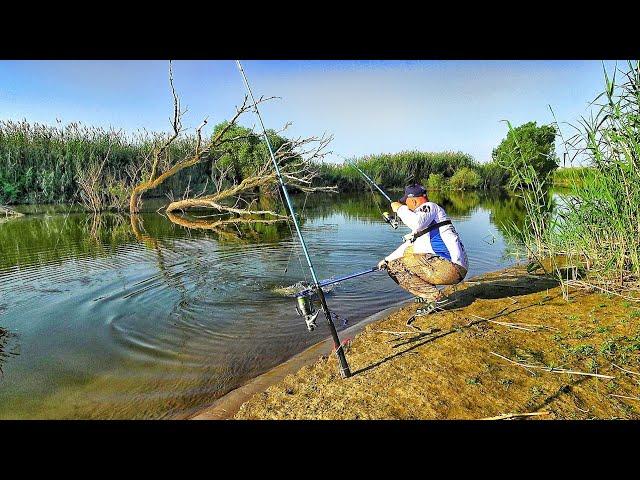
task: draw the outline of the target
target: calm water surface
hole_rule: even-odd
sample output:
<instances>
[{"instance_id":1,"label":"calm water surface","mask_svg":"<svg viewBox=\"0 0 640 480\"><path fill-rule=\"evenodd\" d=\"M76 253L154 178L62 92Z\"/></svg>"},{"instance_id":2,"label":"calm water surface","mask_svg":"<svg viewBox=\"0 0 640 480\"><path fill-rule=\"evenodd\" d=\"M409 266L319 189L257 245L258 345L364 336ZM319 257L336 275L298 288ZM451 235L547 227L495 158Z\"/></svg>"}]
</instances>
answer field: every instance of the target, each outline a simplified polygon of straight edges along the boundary
<instances>
[{"instance_id":1,"label":"calm water surface","mask_svg":"<svg viewBox=\"0 0 640 480\"><path fill-rule=\"evenodd\" d=\"M106 214L96 217L62 207L22 207L34 214L0 224L0 326L6 334L0 336L0 418L163 418L188 416L223 394L329 335L324 321L318 321L319 329L309 334L302 319L296 315L293 300L278 294L278 288L310 278L301 261L299 247L287 224L247 226L216 231L191 229L176 225L153 210L135 217ZM295 204L304 208L302 230L320 279L343 275L373 266L400 243L406 229L393 230L382 221L375 197L368 195L362 197L342 196L296 197ZM442 204L453 219L469 254L471 276L508 265L500 225L521 217L516 200L472 193L444 198L434 193L432 198ZM326 295L341 330L372 314L410 298L382 271L343 283Z\"/></svg>"}]
</instances>

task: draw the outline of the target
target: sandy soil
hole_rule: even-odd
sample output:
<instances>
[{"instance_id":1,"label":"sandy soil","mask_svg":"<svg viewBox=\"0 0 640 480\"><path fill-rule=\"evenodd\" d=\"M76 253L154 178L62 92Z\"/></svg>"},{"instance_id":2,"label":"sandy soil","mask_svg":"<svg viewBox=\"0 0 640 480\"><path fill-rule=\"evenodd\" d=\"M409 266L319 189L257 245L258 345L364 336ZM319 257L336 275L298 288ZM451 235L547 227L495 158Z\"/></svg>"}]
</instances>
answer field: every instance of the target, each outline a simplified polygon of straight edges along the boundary
<instances>
[{"instance_id":1,"label":"sandy soil","mask_svg":"<svg viewBox=\"0 0 640 480\"><path fill-rule=\"evenodd\" d=\"M339 378L335 355L323 357L314 364L302 368L244 403L234 418L241 419L478 419L513 414L538 414L521 419L581 419L604 418L640 419L640 304L617 297L573 290L568 303L554 282L540 275L528 275L521 269L515 268L476 278L457 287L450 298L455 301L445 311L417 318L411 327L405 324L417 306L410 305L375 323L370 324L348 345L347 356L353 375L349 380ZM556 369L608 376L612 378L563 373ZM534 365L526 368L511 362Z\"/></svg>"}]
</instances>

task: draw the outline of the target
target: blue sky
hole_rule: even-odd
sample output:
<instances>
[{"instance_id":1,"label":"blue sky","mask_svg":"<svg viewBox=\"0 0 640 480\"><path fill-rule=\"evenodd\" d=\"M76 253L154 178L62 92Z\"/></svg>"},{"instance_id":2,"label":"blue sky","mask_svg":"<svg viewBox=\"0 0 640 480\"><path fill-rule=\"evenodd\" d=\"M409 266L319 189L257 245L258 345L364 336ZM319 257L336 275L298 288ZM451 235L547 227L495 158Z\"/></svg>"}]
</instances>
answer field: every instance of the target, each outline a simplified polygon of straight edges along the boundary
<instances>
[{"instance_id":1,"label":"blue sky","mask_svg":"<svg viewBox=\"0 0 640 480\"><path fill-rule=\"evenodd\" d=\"M460 150L471 154L479 161L489 161L492 150L506 134L507 126L500 120L510 120L515 126L534 119L542 124L554 121L547 105L552 105L559 122L574 122L588 111L588 104L603 87L602 61L257 61L245 60L243 64L255 94L283 97L263 105L261 110L267 127L278 129L291 120L288 136L333 135L331 160L340 161L340 156L349 157L415 148L427 151ZM168 62L158 61L0 61L0 118L54 124L58 118L64 123L79 121L90 125L113 126L130 132L143 128L156 131L168 130L172 106L167 74ZM207 116L210 127L231 116L244 95L243 85L234 61L174 61L174 80L183 105L190 108L182 123L194 129ZM241 122L250 127L256 121L250 112Z\"/></svg>"}]
</instances>

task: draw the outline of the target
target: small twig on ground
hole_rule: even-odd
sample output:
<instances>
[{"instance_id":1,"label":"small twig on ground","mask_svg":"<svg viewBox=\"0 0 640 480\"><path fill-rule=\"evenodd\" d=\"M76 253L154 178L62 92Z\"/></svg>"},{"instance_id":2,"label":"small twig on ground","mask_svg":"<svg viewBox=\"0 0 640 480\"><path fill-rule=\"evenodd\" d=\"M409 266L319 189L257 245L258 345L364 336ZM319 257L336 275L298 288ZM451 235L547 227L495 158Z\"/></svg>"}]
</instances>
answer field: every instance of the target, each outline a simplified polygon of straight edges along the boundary
<instances>
[{"instance_id":1,"label":"small twig on ground","mask_svg":"<svg viewBox=\"0 0 640 480\"><path fill-rule=\"evenodd\" d=\"M640 376L640 373L625 369L625 368L619 366L614 363L612 363L613 366L627 373L634 375Z\"/></svg>"},{"instance_id":2,"label":"small twig on ground","mask_svg":"<svg viewBox=\"0 0 640 480\"><path fill-rule=\"evenodd\" d=\"M557 331L559 330L557 328L544 325L536 324L530 324L518 322L503 322L489 319L479 316L472 314L468 315L487 322L496 324L512 328L534 332L535 332L539 329L545 329Z\"/></svg>"},{"instance_id":3,"label":"small twig on ground","mask_svg":"<svg viewBox=\"0 0 640 480\"><path fill-rule=\"evenodd\" d=\"M374 330L374 332L380 333L384 333L400 336L408 334L414 334L417 332L413 331L396 331L378 330Z\"/></svg>"},{"instance_id":4,"label":"small twig on ground","mask_svg":"<svg viewBox=\"0 0 640 480\"><path fill-rule=\"evenodd\" d=\"M494 313L493 317L496 317L500 315L508 309L508 308L518 302L516 301L518 300L513 300L512 303L506 306L495 314Z\"/></svg>"},{"instance_id":5,"label":"small twig on ground","mask_svg":"<svg viewBox=\"0 0 640 480\"><path fill-rule=\"evenodd\" d=\"M595 289L607 294L614 295L618 296L626 300L631 302L640 303L640 298L628 296L621 293L620 292L610 288L606 288L600 285L595 284L577 280L572 280L566 283L568 286L572 286L576 288L586 290Z\"/></svg>"},{"instance_id":6,"label":"small twig on ground","mask_svg":"<svg viewBox=\"0 0 640 480\"><path fill-rule=\"evenodd\" d=\"M611 379L615 378L614 376L610 376L606 375L591 373L569 370L561 368L557 368L527 364L515 361L508 358L492 351L490 353L511 363L526 369L537 369L547 371L551 373L559 373L580 375Z\"/></svg>"},{"instance_id":7,"label":"small twig on ground","mask_svg":"<svg viewBox=\"0 0 640 480\"><path fill-rule=\"evenodd\" d=\"M414 335L418 334L418 337L429 335L436 332L441 329L435 328L429 328L428 330L424 331L415 327L418 330L414 331L399 331L377 330L373 331L379 333L384 333L393 335L397 337L402 337L405 335ZM394 339L389 341L395 341Z\"/></svg>"},{"instance_id":8,"label":"small twig on ground","mask_svg":"<svg viewBox=\"0 0 640 480\"><path fill-rule=\"evenodd\" d=\"M515 413L505 414L493 417L489 417L480 419L481 420L503 420L516 418L534 416L547 415L550 413L546 411L541 412L519 413Z\"/></svg>"},{"instance_id":9,"label":"small twig on ground","mask_svg":"<svg viewBox=\"0 0 640 480\"><path fill-rule=\"evenodd\" d=\"M625 395L609 394L609 396L620 398L635 400L639 400L640 402L640 397L626 396Z\"/></svg>"},{"instance_id":10,"label":"small twig on ground","mask_svg":"<svg viewBox=\"0 0 640 480\"><path fill-rule=\"evenodd\" d=\"M518 324L506 322L502 322L493 320L486 320L490 323L508 327L508 328L512 328L531 332L535 332L538 330L535 328L528 328Z\"/></svg>"}]
</instances>

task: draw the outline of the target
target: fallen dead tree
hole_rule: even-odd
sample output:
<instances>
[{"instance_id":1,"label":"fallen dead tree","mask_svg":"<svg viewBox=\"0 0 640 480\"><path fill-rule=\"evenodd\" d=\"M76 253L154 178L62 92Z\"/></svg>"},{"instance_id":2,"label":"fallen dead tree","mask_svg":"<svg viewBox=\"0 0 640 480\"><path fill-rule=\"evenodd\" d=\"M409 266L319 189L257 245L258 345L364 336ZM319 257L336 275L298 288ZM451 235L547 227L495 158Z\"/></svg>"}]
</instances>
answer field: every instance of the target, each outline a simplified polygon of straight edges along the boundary
<instances>
[{"instance_id":1,"label":"fallen dead tree","mask_svg":"<svg viewBox=\"0 0 640 480\"><path fill-rule=\"evenodd\" d=\"M284 220L288 217L272 210L264 210L255 207L258 199L257 192L266 192L273 193L278 187L277 176L268 157L261 167L238 183L225 184L229 167L225 170L219 169L215 194L203 195L171 202L166 209L166 213L184 212L190 209L199 208L207 208L214 209L220 212L242 216L267 216L275 220ZM324 151L331 138L321 138L311 137L302 139L290 140L282 144L275 154L279 162L282 175L289 186L306 193L321 191L336 192L336 187L317 187L312 185L314 179L317 175L317 170L313 165L325 155ZM226 219L226 223L237 221L232 219ZM231 205L228 200L234 200Z\"/></svg>"},{"instance_id":2,"label":"fallen dead tree","mask_svg":"<svg viewBox=\"0 0 640 480\"><path fill-rule=\"evenodd\" d=\"M166 139L153 149L149 157L144 159L135 174L144 180L134 187L131 193L129 203L129 209L132 214L140 211L141 198L145 192L156 188L168 179L183 170L206 160L210 159L210 154L218 149L225 143L240 139L242 137L230 137L226 135L230 128L236 124L240 116L251 109L254 105L249 105L246 96L241 106L236 109L236 113L223 128L206 143L202 142L202 130L207 123L207 118L197 127L195 143L191 154L173 162L169 155L169 148L183 133L182 117L187 112L181 108L180 99L176 92L173 80L173 72L170 62L169 79L174 105L172 122L172 132ZM255 103L260 103L269 99L262 97Z\"/></svg>"},{"instance_id":3,"label":"fallen dead tree","mask_svg":"<svg viewBox=\"0 0 640 480\"><path fill-rule=\"evenodd\" d=\"M272 164L266 152L255 151L249 164L244 163L240 175L237 161L226 161L245 148L254 148L263 141L252 130L236 125L240 115L255 107L246 97L234 116L212 135L209 141L204 144L201 131L207 122L206 118L197 129L192 153L175 160L170 158L169 148L183 133L182 117L187 110L182 110L179 97L174 87L172 67L170 63L169 78L173 100L172 133L155 148L135 173L136 178L145 178L131 192L129 207L132 214L140 212L141 197L144 193L157 187L174 175L201 162L211 162L211 174L200 194L193 196L189 185L178 200L174 200L174 191L169 194L170 202L166 209L169 219L189 228L218 229L222 226L236 223L260 223L286 220L287 216L271 209L261 209L256 206L261 193L274 194L278 191L278 180ZM336 192L336 187L317 187L312 184L318 173L317 165L324 157L331 137L308 137L282 140L274 153L285 182L294 189L307 193L318 191ZM211 222L208 228L205 223L185 218L179 220L178 213L184 214L191 209L212 209L224 215L233 216L218 222ZM254 103L258 104L271 98L262 97ZM210 180L215 189L211 194Z\"/></svg>"}]
</instances>

